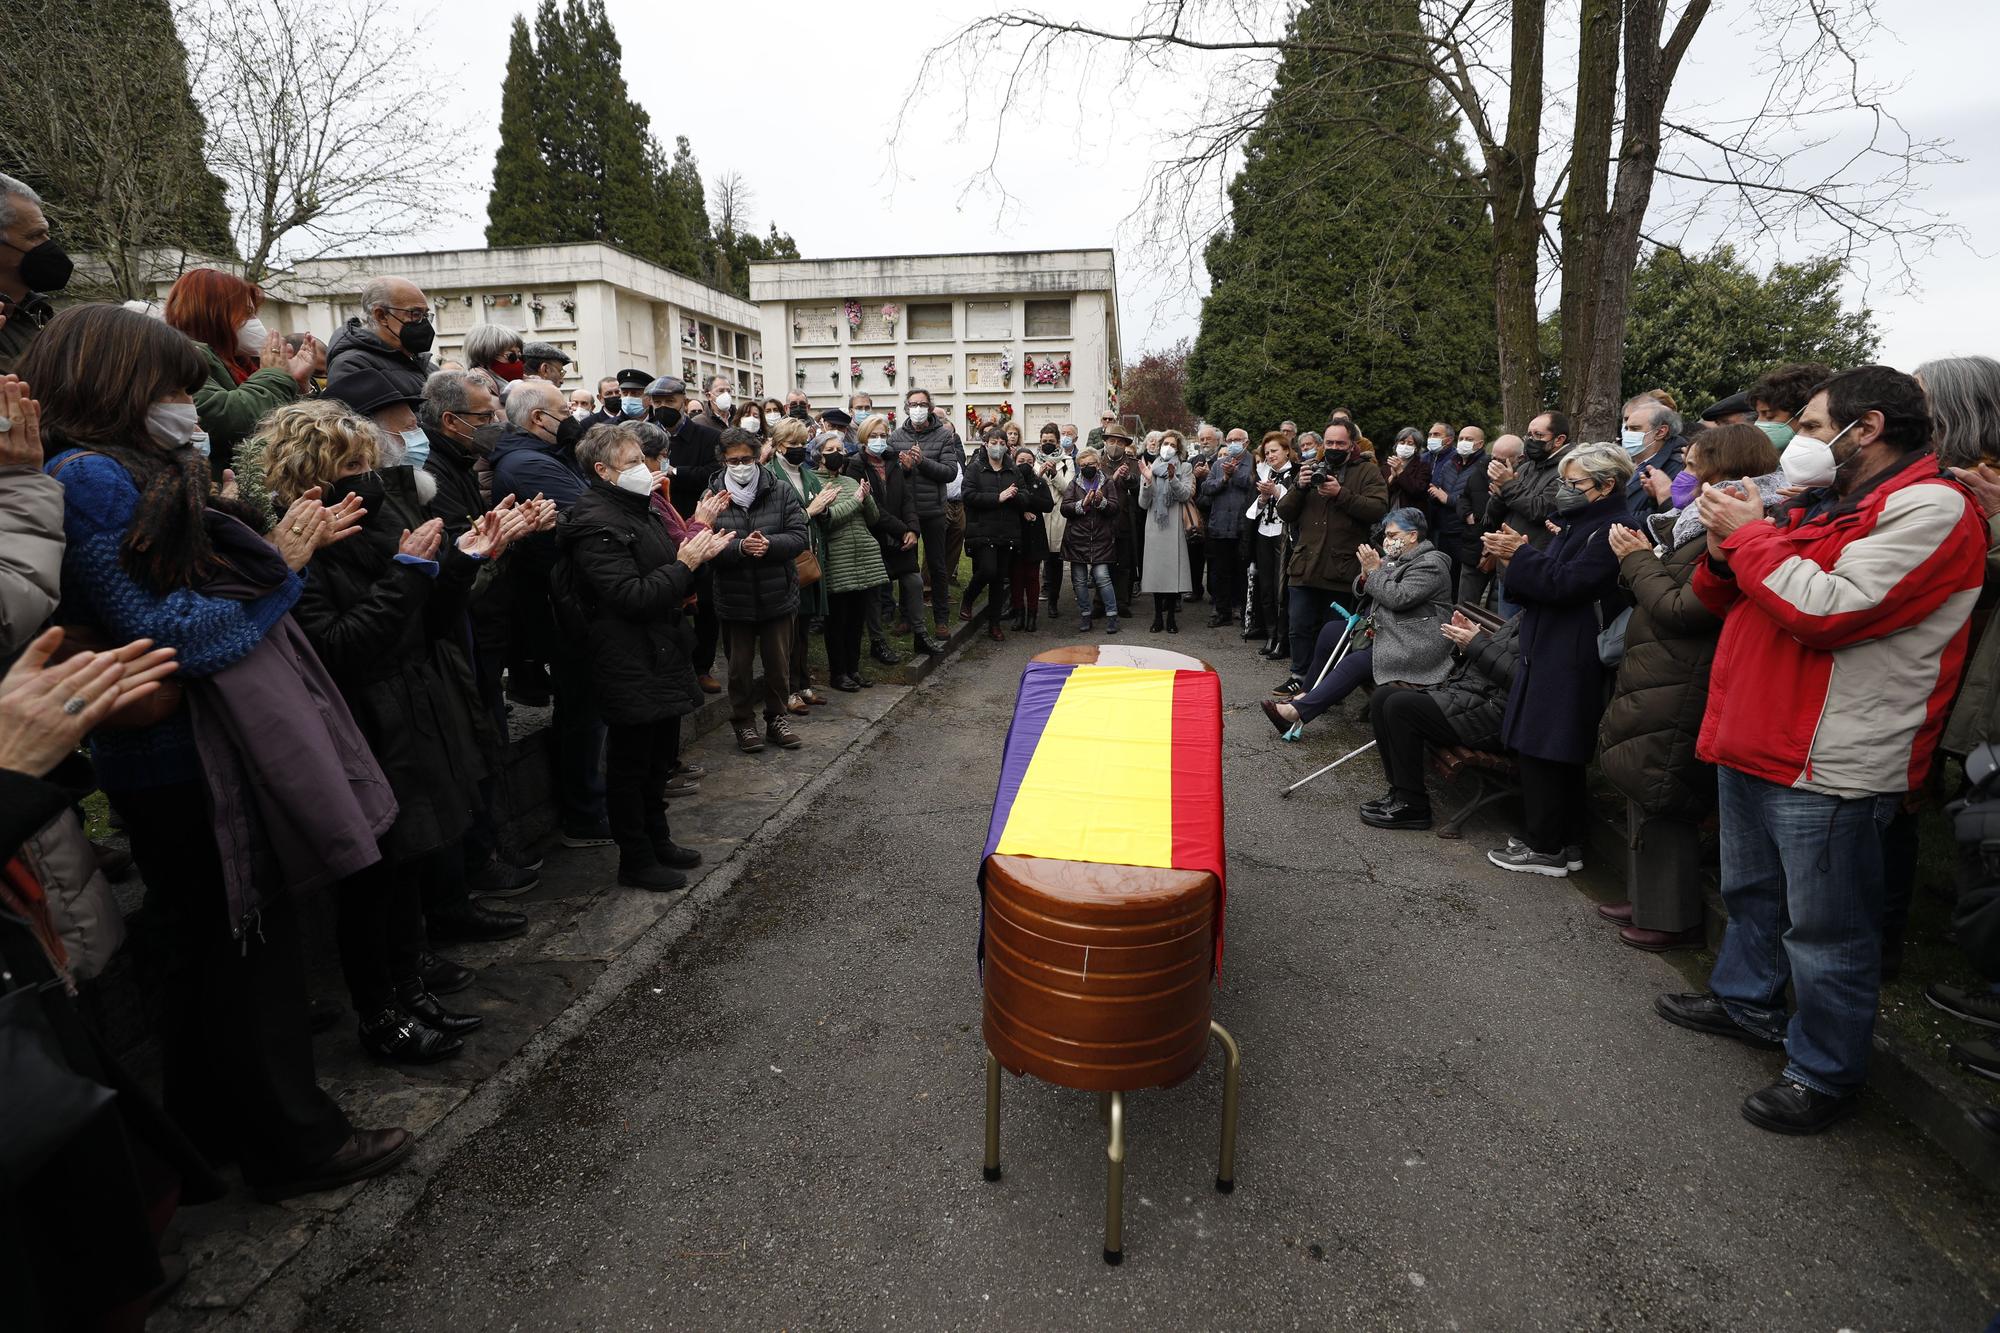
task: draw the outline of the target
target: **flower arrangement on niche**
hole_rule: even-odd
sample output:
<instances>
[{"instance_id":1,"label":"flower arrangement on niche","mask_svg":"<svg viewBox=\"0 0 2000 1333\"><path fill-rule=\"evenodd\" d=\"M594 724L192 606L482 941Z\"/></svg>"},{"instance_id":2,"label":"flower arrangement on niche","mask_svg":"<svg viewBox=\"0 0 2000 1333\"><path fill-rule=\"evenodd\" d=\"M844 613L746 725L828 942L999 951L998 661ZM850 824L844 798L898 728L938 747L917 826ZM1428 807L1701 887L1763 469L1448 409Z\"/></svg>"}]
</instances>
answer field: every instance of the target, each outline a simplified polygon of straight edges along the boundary
<instances>
[{"instance_id":1,"label":"flower arrangement on niche","mask_svg":"<svg viewBox=\"0 0 2000 1333\"><path fill-rule=\"evenodd\" d=\"M844 302L844 312L851 332L859 332L862 320L862 310L858 301L850 299Z\"/></svg>"},{"instance_id":2,"label":"flower arrangement on niche","mask_svg":"<svg viewBox=\"0 0 2000 1333\"><path fill-rule=\"evenodd\" d=\"M1011 388L1011 381L1014 369L1010 351L1003 350L1000 355L999 368L1003 386Z\"/></svg>"},{"instance_id":3,"label":"flower arrangement on niche","mask_svg":"<svg viewBox=\"0 0 2000 1333\"><path fill-rule=\"evenodd\" d=\"M895 382L897 375L897 366L895 358L891 357L884 361L882 369L884 376L891 385Z\"/></svg>"},{"instance_id":4,"label":"flower arrangement on niche","mask_svg":"<svg viewBox=\"0 0 2000 1333\"><path fill-rule=\"evenodd\" d=\"M852 384L858 387L862 378L862 367L858 358L850 359L849 373Z\"/></svg>"},{"instance_id":5,"label":"flower arrangement on niche","mask_svg":"<svg viewBox=\"0 0 2000 1333\"><path fill-rule=\"evenodd\" d=\"M890 336L894 336L900 315L900 309L896 304L888 303L881 307L880 313Z\"/></svg>"},{"instance_id":6,"label":"flower arrangement on niche","mask_svg":"<svg viewBox=\"0 0 2000 1333\"><path fill-rule=\"evenodd\" d=\"M999 407L999 417L1002 424L1012 420L1015 414L1014 409L1011 402L1003 402Z\"/></svg>"},{"instance_id":7,"label":"flower arrangement on niche","mask_svg":"<svg viewBox=\"0 0 2000 1333\"><path fill-rule=\"evenodd\" d=\"M684 346L694 346L696 341L696 325L694 320L686 319L681 332L681 340Z\"/></svg>"},{"instance_id":8,"label":"flower arrangement on niche","mask_svg":"<svg viewBox=\"0 0 2000 1333\"><path fill-rule=\"evenodd\" d=\"M802 364L796 368L795 375L796 383L799 388L804 388L806 379L806 370Z\"/></svg>"},{"instance_id":9,"label":"flower arrangement on niche","mask_svg":"<svg viewBox=\"0 0 2000 1333\"><path fill-rule=\"evenodd\" d=\"M690 385L696 382L696 362L692 359L684 359L682 363L682 373L681 378Z\"/></svg>"},{"instance_id":10,"label":"flower arrangement on niche","mask_svg":"<svg viewBox=\"0 0 2000 1333\"><path fill-rule=\"evenodd\" d=\"M833 386L837 391L839 387L840 372L836 367L830 374L830 379Z\"/></svg>"}]
</instances>

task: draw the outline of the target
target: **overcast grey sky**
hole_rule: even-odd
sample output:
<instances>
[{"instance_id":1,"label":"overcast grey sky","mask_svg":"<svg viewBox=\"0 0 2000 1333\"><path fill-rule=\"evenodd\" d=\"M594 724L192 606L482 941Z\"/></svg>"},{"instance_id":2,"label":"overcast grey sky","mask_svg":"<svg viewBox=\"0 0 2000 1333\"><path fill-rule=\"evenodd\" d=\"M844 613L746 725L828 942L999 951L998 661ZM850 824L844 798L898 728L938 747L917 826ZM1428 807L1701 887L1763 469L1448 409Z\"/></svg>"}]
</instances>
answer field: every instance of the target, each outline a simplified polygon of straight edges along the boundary
<instances>
[{"instance_id":1,"label":"overcast grey sky","mask_svg":"<svg viewBox=\"0 0 2000 1333\"><path fill-rule=\"evenodd\" d=\"M1201 289L1140 262L1135 209L1163 133L1197 109L1198 67L1115 88L1064 70L1008 117L994 166L1015 200L964 189L992 153L993 125L976 121L959 134L957 97L941 97L890 138L923 52L993 5L961 0L864 10L791 0L734 5L707 24L666 26L658 6L635 0L606 0L625 50L625 77L664 143L688 135L707 179L736 170L754 189L753 218L778 222L808 257L1111 245L1118 248L1125 357L1197 331ZM1887 287L1894 265L1886 253L1869 256L1874 284L1865 291L1883 332L1883 359L1907 368L1936 355L2000 351L1984 320L1994 305L2000 226L1994 216L2000 95L1987 55L2000 33L2000 7L1936 0L1898 0L1883 8L1895 38L1876 41L1863 57L1869 77L1904 85L1889 103L1918 138L1949 137L1962 163L1930 171L1923 204L1967 229L1968 243L1948 243L1917 265L1915 294ZM424 247L481 245L507 41L506 9L481 0L444 0L430 12L443 39L420 54L423 69L458 86L450 104L475 126L466 144L471 190L415 244ZM1774 76L1759 73L1745 3L1717 5L1679 80L1675 112L1727 116L1760 99ZM1043 0L1049 15L1126 27L1139 0ZM1830 235L1789 236L1762 254L1801 258L1831 243ZM1559 116L1564 78L1552 67L1548 95Z\"/></svg>"}]
</instances>

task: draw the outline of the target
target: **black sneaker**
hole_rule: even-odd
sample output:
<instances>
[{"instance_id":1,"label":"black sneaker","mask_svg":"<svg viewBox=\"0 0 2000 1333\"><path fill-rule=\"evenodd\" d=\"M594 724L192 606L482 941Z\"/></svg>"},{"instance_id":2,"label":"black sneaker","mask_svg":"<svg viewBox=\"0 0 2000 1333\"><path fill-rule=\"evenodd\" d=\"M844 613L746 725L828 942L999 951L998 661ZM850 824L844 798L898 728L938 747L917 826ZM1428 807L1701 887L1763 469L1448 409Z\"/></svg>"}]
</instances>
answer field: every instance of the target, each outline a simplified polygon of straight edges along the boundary
<instances>
[{"instance_id":1,"label":"black sneaker","mask_svg":"<svg viewBox=\"0 0 2000 1333\"><path fill-rule=\"evenodd\" d=\"M504 898L516 896L532 890L539 885L539 875L515 866L496 856L467 877L468 894L475 897Z\"/></svg>"},{"instance_id":2,"label":"black sneaker","mask_svg":"<svg viewBox=\"0 0 2000 1333\"><path fill-rule=\"evenodd\" d=\"M1583 868L1583 849L1579 844L1564 845L1563 858L1570 873L1580 872ZM1528 850L1527 845L1519 839L1510 836L1507 843L1507 852L1514 853Z\"/></svg>"},{"instance_id":3,"label":"black sneaker","mask_svg":"<svg viewBox=\"0 0 2000 1333\"><path fill-rule=\"evenodd\" d=\"M1288 677L1271 691L1273 695L1289 698L1305 692L1306 687L1298 676L1293 675Z\"/></svg>"},{"instance_id":4,"label":"black sneaker","mask_svg":"<svg viewBox=\"0 0 2000 1333\"><path fill-rule=\"evenodd\" d=\"M1783 1041L1770 1039L1751 1031L1735 1021L1717 995L1700 993L1666 993L1655 998L1655 1012L1668 1022L1702 1033L1727 1037L1760 1049L1778 1050L1783 1048Z\"/></svg>"},{"instance_id":5,"label":"black sneaker","mask_svg":"<svg viewBox=\"0 0 2000 1333\"><path fill-rule=\"evenodd\" d=\"M1742 1108L1744 1117L1752 1123L1771 1132L1793 1135L1807 1135L1821 1132L1854 1110L1858 1102L1857 1092L1836 1097L1788 1080L1780 1081L1746 1098Z\"/></svg>"},{"instance_id":6,"label":"black sneaker","mask_svg":"<svg viewBox=\"0 0 2000 1333\"><path fill-rule=\"evenodd\" d=\"M1989 1028L2000 1029L2000 995L1990 991L1977 991L1944 983L1932 983L1924 992L1926 1000L1933 1006L1958 1018Z\"/></svg>"},{"instance_id":7,"label":"black sneaker","mask_svg":"<svg viewBox=\"0 0 2000 1333\"><path fill-rule=\"evenodd\" d=\"M1490 850L1487 855L1488 862L1502 869L1519 873L1528 873L1552 877L1566 877L1570 872L1566 857L1563 853L1551 854L1538 853L1528 846L1511 844L1505 847Z\"/></svg>"},{"instance_id":8,"label":"black sneaker","mask_svg":"<svg viewBox=\"0 0 2000 1333\"><path fill-rule=\"evenodd\" d=\"M1360 814L1362 822L1371 827L1387 830L1426 830L1432 827L1432 814L1428 805L1415 805L1400 800L1386 806L1363 809Z\"/></svg>"},{"instance_id":9,"label":"black sneaker","mask_svg":"<svg viewBox=\"0 0 2000 1333\"><path fill-rule=\"evenodd\" d=\"M650 857L641 863L621 857L616 879L618 885L660 892L677 890L686 887L687 877L680 872L662 864Z\"/></svg>"},{"instance_id":10,"label":"black sneaker","mask_svg":"<svg viewBox=\"0 0 2000 1333\"><path fill-rule=\"evenodd\" d=\"M599 821L592 825L564 827L561 836L562 845L567 848L580 849L614 845L614 840L607 822Z\"/></svg>"}]
</instances>

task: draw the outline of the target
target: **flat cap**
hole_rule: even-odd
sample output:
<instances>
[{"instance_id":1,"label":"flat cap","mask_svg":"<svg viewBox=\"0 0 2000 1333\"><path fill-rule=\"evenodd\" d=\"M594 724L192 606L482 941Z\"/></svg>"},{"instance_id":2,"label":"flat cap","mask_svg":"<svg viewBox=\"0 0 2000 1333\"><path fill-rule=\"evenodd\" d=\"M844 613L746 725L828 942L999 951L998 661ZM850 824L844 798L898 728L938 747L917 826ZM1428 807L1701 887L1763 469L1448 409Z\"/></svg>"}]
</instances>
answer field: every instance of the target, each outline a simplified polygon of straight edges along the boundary
<instances>
[{"instance_id":1,"label":"flat cap","mask_svg":"<svg viewBox=\"0 0 2000 1333\"><path fill-rule=\"evenodd\" d=\"M650 396L663 396L684 395L687 391L687 386L681 378L671 375L662 375L645 386L644 392Z\"/></svg>"},{"instance_id":2,"label":"flat cap","mask_svg":"<svg viewBox=\"0 0 2000 1333\"><path fill-rule=\"evenodd\" d=\"M1717 401L1701 413L1701 419L1708 421L1714 421L1726 416L1743 413L1754 413L1755 405L1747 391L1734 394Z\"/></svg>"},{"instance_id":3,"label":"flat cap","mask_svg":"<svg viewBox=\"0 0 2000 1333\"><path fill-rule=\"evenodd\" d=\"M551 343L539 341L525 344L522 349L522 357L525 362L536 363L554 361L567 365L573 360L570 356Z\"/></svg>"}]
</instances>

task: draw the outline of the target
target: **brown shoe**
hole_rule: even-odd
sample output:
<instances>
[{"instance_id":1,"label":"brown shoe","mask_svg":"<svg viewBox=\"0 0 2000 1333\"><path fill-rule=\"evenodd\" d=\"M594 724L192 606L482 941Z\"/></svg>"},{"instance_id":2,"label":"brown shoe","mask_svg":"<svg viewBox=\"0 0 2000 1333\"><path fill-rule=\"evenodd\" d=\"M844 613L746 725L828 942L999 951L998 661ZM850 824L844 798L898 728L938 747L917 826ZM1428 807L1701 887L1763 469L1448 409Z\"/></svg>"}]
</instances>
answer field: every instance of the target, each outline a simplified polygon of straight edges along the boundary
<instances>
[{"instance_id":1,"label":"brown shoe","mask_svg":"<svg viewBox=\"0 0 2000 1333\"><path fill-rule=\"evenodd\" d=\"M788 712L794 715L803 715L809 712L809 707L806 701L797 692L789 696L786 706Z\"/></svg>"},{"instance_id":2,"label":"brown shoe","mask_svg":"<svg viewBox=\"0 0 2000 1333\"><path fill-rule=\"evenodd\" d=\"M753 724L735 724L733 728L737 745L740 751L747 753L758 753L766 747Z\"/></svg>"},{"instance_id":3,"label":"brown shoe","mask_svg":"<svg viewBox=\"0 0 2000 1333\"><path fill-rule=\"evenodd\" d=\"M789 750L799 748L804 742L792 732L786 719L782 716L770 719L766 725L765 737L769 742Z\"/></svg>"},{"instance_id":4,"label":"brown shoe","mask_svg":"<svg viewBox=\"0 0 2000 1333\"><path fill-rule=\"evenodd\" d=\"M705 693L714 694L721 692L722 686L718 679L711 674L703 674L698 677L698 685Z\"/></svg>"},{"instance_id":5,"label":"brown shoe","mask_svg":"<svg viewBox=\"0 0 2000 1333\"><path fill-rule=\"evenodd\" d=\"M992 640L996 642L1004 641L1005 635L1001 627L997 624L992 624L988 630L988 637Z\"/></svg>"},{"instance_id":6,"label":"brown shoe","mask_svg":"<svg viewBox=\"0 0 2000 1333\"><path fill-rule=\"evenodd\" d=\"M1596 910L1601 918L1622 925L1629 925L1633 918L1633 907L1630 901L1599 905Z\"/></svg>"},{"instance_id":7,"label":"brown shoe","mask_svg":"<svg viewBox=\"0 0 2000 1333\"><path fill-rule=\"evenodd\" d=\"M1631 947L1650 952L1661 952L1684 949L1698 949L1706 945L1706 930L1699 925L1682 932L1666 932L1625 925L1618 932L1620 939Z\"/></svg>"},{"instance_id":8,"label":"brown shoe","mask_svg":"<svg viewBox=\"0 0 2000 1333\"><path fill-rule=\"evenodd\" d=\"M810 687L801 692L801 696L807 704L815 706L828 705L831 700Z\"/></svg>"},{"instance_id":9,"label":"brown shoe","mask_svg":"<svg viewBox=\"0 0 2000 1333\"><path fill-rule=\"evenodd\" d=\"M265 1202L274 1202L302 1194L332 1189L379 1174L394 1165L407 1155L415 1141L406 1129L388 1128L379 1130L356 1129L345 1143L330 1157L300 1176L256 1188L256 1197Z\"/></svg>"},{"instance_id":10,"label":"brown shoe","mask_svg":"<svg viewBox=\"0 0 2000 1333\"><path fill-rule=\"evenodd\" d=\"M664 784L663 793L665 799L670 800L700 794L700 780L675 774Z\"/></svg>"}]
</instances>

